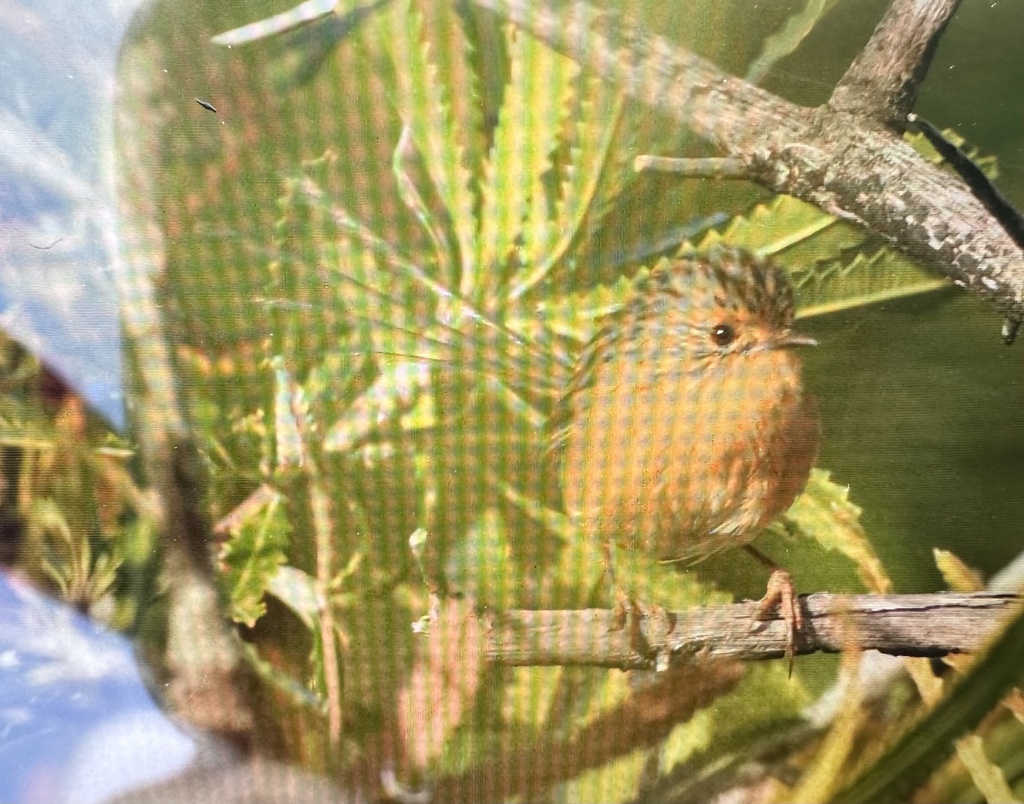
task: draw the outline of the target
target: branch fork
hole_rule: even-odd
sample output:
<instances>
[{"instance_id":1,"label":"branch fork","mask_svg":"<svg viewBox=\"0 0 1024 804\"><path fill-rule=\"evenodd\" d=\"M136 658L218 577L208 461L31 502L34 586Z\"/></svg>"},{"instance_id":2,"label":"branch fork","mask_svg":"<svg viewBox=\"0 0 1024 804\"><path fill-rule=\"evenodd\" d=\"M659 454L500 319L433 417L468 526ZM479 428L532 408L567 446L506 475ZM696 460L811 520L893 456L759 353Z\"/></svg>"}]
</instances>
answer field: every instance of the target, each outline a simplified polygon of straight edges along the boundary
<instances>
[{"instance_id":1,"label":"branch fork","mask_svg":"<svg viewBox=\"0 0 1024 804\"><path fill-rule=\"evenodd\" d=\"M1010 321L1024 320L1024 253L965 183L921 157L901 139L938 42L960 0L894 0L869 41L837 85L827 103L815 109L803 108L734 76L663 37L648 34L619 15L578 0L558 9L548 0L472 0L476 4L500 14L642 102L666 114L718 148L723 158L747 167L748 177L773 192L793 195L843 219L864 226L913 259L930 266L993 303Z\"/></svg>"}]
</instances>

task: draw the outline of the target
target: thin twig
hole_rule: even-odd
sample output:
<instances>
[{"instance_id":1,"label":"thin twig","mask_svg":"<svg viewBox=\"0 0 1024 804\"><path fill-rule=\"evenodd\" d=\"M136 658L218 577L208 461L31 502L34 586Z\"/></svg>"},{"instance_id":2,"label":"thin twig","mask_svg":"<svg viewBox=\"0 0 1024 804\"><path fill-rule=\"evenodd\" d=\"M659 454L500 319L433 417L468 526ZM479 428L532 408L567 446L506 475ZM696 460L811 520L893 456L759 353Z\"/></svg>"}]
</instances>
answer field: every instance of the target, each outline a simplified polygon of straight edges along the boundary
<instances>
[{"instance_id":1,"label":"thin twig","mask_svg":"<svg viewBox=\"0 0 1024 804\"><path fill-rule=\"evenodd\" d=\"M714 178L745 179L749 178L749 173L743 161L733 158L676 158L642 155L634 159L634 169L638 172L655 172L674 173L686 178Z\"/></svg>"},{"instance_id":2,"label":"thin twig","mask_svg":"<svg viewBox=\"0 0 1024 804\"><path fill-rule=\"evenodd\" d=\"M327 701L328 733L331 746L335 749L341 745L343 734L343 675L339 658L337 638L338 629L331 601L331 587L336 564L335 542L337 529L333 501L316 458L309 449L310 439L307 422L307 414L300 402L300 388L293 380L289 380L288 396L291 402L291 411L299 437L297 443L300 451L302 468L307 478L311 518L315 541L316 569L315 587L319 605L318 622L323 658L323 673Z\"/></svg>"}]
</instances>

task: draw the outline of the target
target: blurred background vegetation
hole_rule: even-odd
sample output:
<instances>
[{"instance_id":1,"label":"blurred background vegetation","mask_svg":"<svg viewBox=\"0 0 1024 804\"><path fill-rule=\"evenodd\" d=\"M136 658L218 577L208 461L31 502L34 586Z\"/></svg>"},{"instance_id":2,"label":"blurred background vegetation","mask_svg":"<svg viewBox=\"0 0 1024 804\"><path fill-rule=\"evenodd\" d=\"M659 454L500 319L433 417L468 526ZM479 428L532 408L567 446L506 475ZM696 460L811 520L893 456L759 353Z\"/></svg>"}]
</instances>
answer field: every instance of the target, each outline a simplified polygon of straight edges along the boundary
<instances>
[{"instance_id":1,"label":"blurred background vegetation","mask_svg":"<svg viewBox=\"0 0 1024 804\"><path fill-rule=\"evenodd\" d=\"M153 277L192 427L201 443L222 588L253 666L264 678L260 747L316 768L378 767L386 755L411 784L499 761L517 746L574 735L629 696L629 681L615 670L481 668L471 660L473 633L446 621L432 632L456 647L431 663L411 625L428 612L432 582L492 609L606 606L597 551L559 511L556 478L544 463L544 420L572 357L603 315L628 296L631 281L680 248L723 240L774 255L792 273L806 331L822 344L805 358L805 377L822 408L824 443L809 497L758 544L793 572L800 591L880 591L886 584L869 558L876 553L896 592L944 589L932 550L947 549L987 576L1018 555L1024 507L1024 403L1017 350L1003 348L994 312L884 248L882 243L792 199L773 199L754 185L633 173L635 155L711 156L706 146L472 5L401 1L349 6L293 30L238 28L287 10L288 2L189 2L155 2L138 15L122 52L119 136L146 158L117 166L151 194L161 273ZM51 402L37 366L11 398L49 406L32 427L19 407L7 448L19 473L17 513L27 524L18 561L89 612L155 643L162 614L154 503L132 481L132 452L62 393ZM677 6L637 0L623 6L646 26L795 102L823 103L884 12L885 2L697 2ZM806 734L800 713L842 673L836 657L806 657L789 680L782 662L748 668L740 687L674 730L656 749L638 749L544 793L559 800L630 800L682 765L697 780L678 797L709 798L714 771L763 752L767 734ZM919 114L957 132L1011 199L1024 204L1015 50L1024 16L1011 5L967 2L950 25L920 97ZM684 573L639 559L629 568L633 587L672 609L763 594L765 573L745 556L722 554ZM844 758L882 741L918 703L903 688L847 734ZM822 781L823 752L808 751L763 799L832 795L842 775ZM983 759L942 770L925 800L980 800L977 786L999 774ZM1008 714L986 722L986 747L1014 782L1020 727ZM427 539L418 560L408 542L414 532ZM17 442L25 432L47 434L47 444ZM815 506L833 511L823 520L807 514ZM793 746L820 747L804 735Z\"/></svg>"}]
</instances>

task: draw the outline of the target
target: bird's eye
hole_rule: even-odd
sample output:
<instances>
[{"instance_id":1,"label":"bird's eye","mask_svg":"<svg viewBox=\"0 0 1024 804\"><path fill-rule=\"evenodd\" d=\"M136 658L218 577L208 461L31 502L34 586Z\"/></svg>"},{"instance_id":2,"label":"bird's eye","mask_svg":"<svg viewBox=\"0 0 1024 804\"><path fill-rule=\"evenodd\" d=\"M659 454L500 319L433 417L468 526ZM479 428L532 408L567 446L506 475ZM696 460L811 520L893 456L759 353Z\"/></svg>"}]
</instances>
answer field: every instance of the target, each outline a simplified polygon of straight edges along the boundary
<instances>
[{"instance_id":1,"label":"bird's eye","mask_svg":"<svg viewBox=\"0 0 1024 804\"><path fill-rule=\"evenodd\" d=\"M737 336L735 328L729 324L716 324L711 331L711 338L716 345L724 347L734 342Z\"/></svg>"}]
</instances>

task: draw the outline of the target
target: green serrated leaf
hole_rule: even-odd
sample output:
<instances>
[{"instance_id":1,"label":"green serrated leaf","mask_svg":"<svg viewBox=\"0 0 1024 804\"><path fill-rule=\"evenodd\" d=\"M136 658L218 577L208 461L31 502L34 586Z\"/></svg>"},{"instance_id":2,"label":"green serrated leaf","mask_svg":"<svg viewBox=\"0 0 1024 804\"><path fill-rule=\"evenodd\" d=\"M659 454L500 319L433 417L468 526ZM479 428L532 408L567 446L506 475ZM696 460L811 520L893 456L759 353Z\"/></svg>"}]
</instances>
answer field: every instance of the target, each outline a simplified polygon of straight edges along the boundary
<instances>
[{"instance_id":1,"label":"green serrated leaf","mask_svg":"<svg viewBox=\"0 0 1024 804\"><path fill-rule=\"evenodd\" d=\"M858 253L848 262L837 261L822 265L795 268L788 263L798 302L797 318L804 318L841 311L864 305L938 290L949 286L949 281L930 272L896 251L884 247L870 255Z\"/></svg>"},{"instance_id":2,"label":"green serrated leaf","mask_svg":"<svg viewBox=\"0 0 1024 804\"><path fill-rule=\"evenodd\" d=\"M570 117L573 127L568 141L571 149L571 158L566 167L566 183L562 184L563 215L574 208L586 211L572 246L581 246L592 237L618 202L623 191L636 174L634 162L638 140L665 129L652 122L654 118L627 113L628 104L625 95L585 72L576 81L581 85L576 95L578 107ZM582 169L587 175L575 175Z\"/></svg>"},{"instance_id":3,"label":"green serrated leaf","mask_svg":"<svg viewBox=\"0 0 1024 804\"><path fill-rule=\"evenodd\" d=\"M476 101L469 58L469 44L452 3L438 3L425 6L416 0L403 0L389 17L392 22L388 43L395 68L398 109L424 162L427 172L447 210L460 251L460 265L450 267L458 277L463 296L471 294L476 282L474 260L477 229L474 163L474 138L480 136L479 105Z\"/></svg>"},{"instance_id":4,"label":"green serrated leaf","mask_svg":"<svg viewBox=\"0 0 1024 804\"><path fill-rule=\"evenodd\" d=\"M965 153L981 170L988 179L994 180L999 177L998 160L994 155L982 155L979 149L969 145L966 139L953 129L946 128L941 132L946 139ZM904 134L904 140L930 162L937 165L944 164L944 159L922 133L907 130Z\"/></svg>"},{"instance_id":5,"label":"green serrated leaf","mask_svg":"<svg viewBox=\"0 0 1024 804\"><path fill-rule=\"evenodd\" d=\"M703 250L719 243L726 243L734 247L742 248L762 256L778 256L786 250L817 236L838 225L838 219L817 207L790 196L779 196L764 204L759 204L743 215L736 216L719 232L710 232L699 244L698 249ZM844 239L842 248L848 248L864 239L864 234L850 228L852 233Z\"/></svg>"},{"instance_id":6,"label":"green serrated leaf","mask_svg":"<svg viewBox=\"0 0 1024 804\"><path fill-rule=\"evenodd\" d=\"M789 196L779 196L765 204L759 204L744 215L734 217L722 230L708 233L697 246L700 251L722 242L773 258L789 270L795 288L800 318L831 313L885 300L928 292L948 286L949 282L888 247L883 247L868 256L857 251L866 238L864 232L811 205Z\"/></svg>"},{"instance_id":7,"label":"green serrated leaf","mask_svg":"<svg viewBox=\"0 0 1024 804\"><path fill-rule=\"evenodd\" d=\"M885 300L923 293L947 287L949 281L932 273L896 251L884 247L867 256L855 251L865 238L862 232L813 206L788 196L780 196L765 204L759 204L743 215L733 217L722 230L709 232L694 247L684 241L677 251L704 250L722 243L774 258L789 271L795 288L800 318L831 313ZM516 313L510 320L515 328L536 338L541 323L551 332L583 342L593 336L598 319L620 307L630 296L636 279L646 274L641 270L632 282L621 279L614 287L598 286L584 293L544 301L538 308L539 318Z\"/></svg>"},{"instance_id":8,"label":"green serrated leaf","mask_svg":"<svg viewBox=\"0 0 1024 804\"><path fill-rule=\"evenodd\" d=\"M401 200L409 210L413 212L433 243L437 264L452 269L457 265L457 258L448 241L447 231L442 222L431 210L412 175L417 155L412 138L411 128L407 123L403 128L392 158L392 171L395 177Z\"/></svg>"},{"instance_id":9,"label":"green serrated leaf","mask_svg":"<svg viewBox=\"0 0 1024 804\"><path fill-rule=\"evenodd\" d=\"M522 379L542 381L558 363L568 362L556 349L544 350L530 343L494 317L484 314L462 296L431 276L429 272L404 258L398 251L349 215L345 209L328 201L314 181L305 178L296 184L305 199L328 212L335 224L346 237L332 247L336 256L330 262L338 267L334 275L345 283L345 290L351 301L348 308L360 331L362 343L360 347L379 355L444 362L481 371L494 371L501 375L513 368L522 370ZM412 304L387 296L363 278L376 272L365 249L381 257L390 270L429 293L438 305L432 317L414 313ZM388 274L377 272L378 279Z\"/></svg>"},{"instance_id":10,"label":"green serrated leaf","mask_svg":"<svg viewBox=\"0 0 1024 804\"><path fill-rule=\"evenodd\" d=\"M515 302L541 283L574 245L594 232L608 208L603 202L618 192L632 170L625 153L616 152L615 145L625 111L625 96L614 92L593 77L585 76L580 79L584 85L576 96L578 106L570 112L569 119L575 123L569 142L569 157L553 210L547 202L544 188L535 184L532 193L530 223L525 232L522 261L524 268L510 280L507 298L511 302Z\"/></svg>"},{"instance_id":11,"label":"green serrated leaf","mask_svg":"<svg viewBox=\"0 0 1024 804\"><path fill-rule=\"evenodd\" d=\"M568 101L573 91L573 80L580 70L574 61L555 52L523 31L509 26L505 28L510 64L510 75L488 157L483 169L481 222L477 262L481 269L489 271L505 262L509 250L519 236L536 187L541 186L544 174L552 169L552 158L569 110Z\"/></svg>"},{"instance_id":12,"label":"green serrated leaf","mask_svg":"<svg viewBox=\"0 0 1024 804\"><path fill-rule=\"evenodd\" d=\"M288 560L285 553L292 528L286 516L282 498L278 495L270 498L266 504L251 513L237 528L221 549L220 561L225 570L221 580L228 592L232 618L251 627L262 617L266 610L263 598L278 570Z\"/></svg>"},{"instance_id":13,"label":"green serrated leaf","mask_svg":"<svg viewBox=\"0 0 1024 804\"><path fill-rule=\"evenodd\" d=\"M612 285L597 285L583 292L550 298L538 303L535 314L516 313L509 321L510 326L536 340L542 340L545 333L556 335L582 344L588 342L601 326L601 319L617 311L635 294L635 283L649 274L650 270L642 269L632 279L622 276ZM664 267L668 262L663 259L658 262L656 267Z\"/></svg>"},{"instance_id":14,"label":"green serrated leaf","mask_svg":"<svg viewBox=\"0 0 1024 804\"><path fill-rule=\"evenodd\" d=\"M438 3L433 0L415 0L415 6L422 15L424 40L430 49L428 56L436 64L439 77L447 89L452 117L464 140L466 149L465 158L475 181L479 179L486 148L480 80L476 66L478 54L474 53L474 38L470 34L470 23L467 18L468 9L459 3Z\"/></svg>"}]
</instances>

